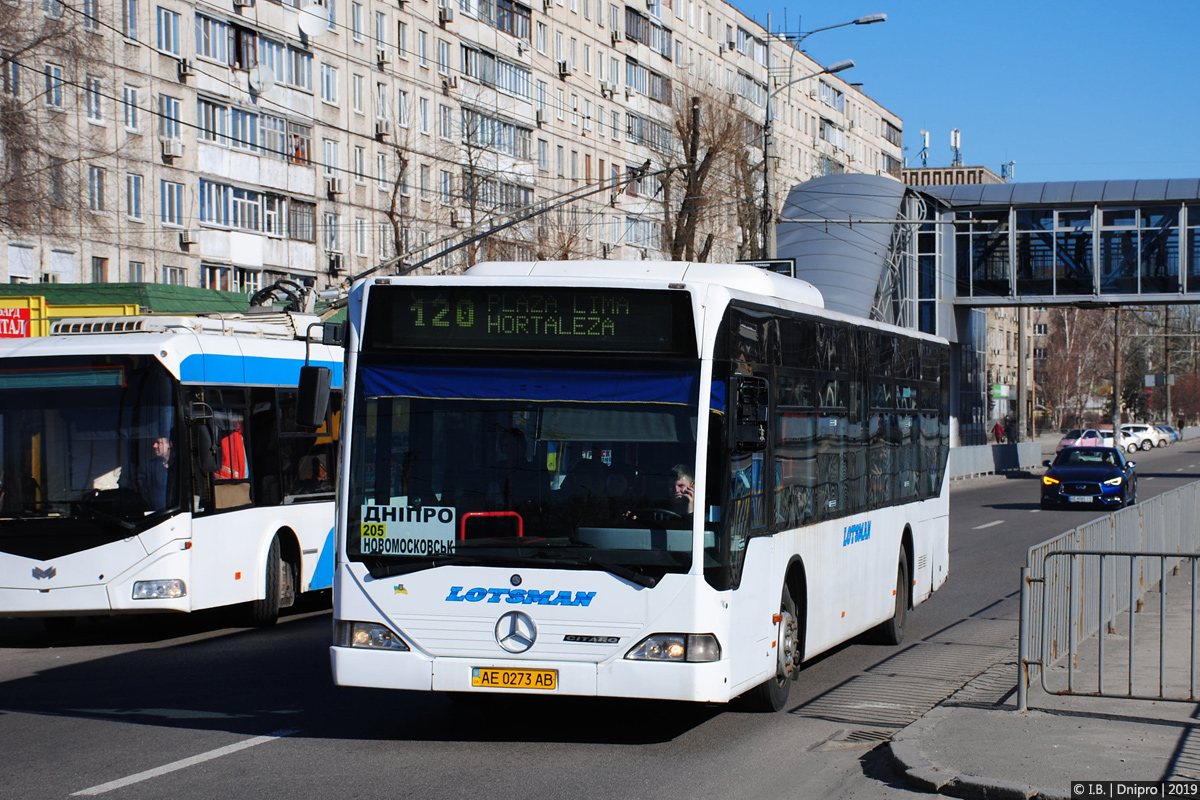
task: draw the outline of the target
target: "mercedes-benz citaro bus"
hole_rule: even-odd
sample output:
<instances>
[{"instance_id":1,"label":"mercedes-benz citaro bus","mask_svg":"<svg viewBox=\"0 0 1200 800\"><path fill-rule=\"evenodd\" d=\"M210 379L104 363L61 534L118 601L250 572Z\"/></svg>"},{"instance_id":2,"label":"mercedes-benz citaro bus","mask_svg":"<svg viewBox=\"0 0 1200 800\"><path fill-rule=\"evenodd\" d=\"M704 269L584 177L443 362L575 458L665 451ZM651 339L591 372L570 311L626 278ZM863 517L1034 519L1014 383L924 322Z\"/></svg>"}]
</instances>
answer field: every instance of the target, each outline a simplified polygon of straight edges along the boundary
<instances>
[{"instance_id":1,"label":"mercedes-benz citaro bus","mask_svg":"<svg viewBox=\"0 0 1200 800\"><path fill-rule=\"evenodd\" d=\"M415 690L604 696L724 702L747 693L757 707L780 710L803 661L872 628L884 642L900 643L907 612L944 583L948 574L948 345L932 336L824 310L820 292L805 282L742 265L600 261L481 264L456 277L379 277L357 283L350 293L346 399L352 430L344 445L331 659L335 684Z\"/></svg>"},{"instance_id":2,"label":"mercedes-benz citaro bus","mask_svg":"<svg viewBox=\"0 0 1200 800\"><path fill-rule=\"evenodd\" d=\"M53 322L50 336L0 342L0 617L46 617L51 623L75 616L188 611L244 603L248 621L268 625L302 592L330 587L332 581L334 502L343 348L322 344L316 316L288 313L67 319ZM334 389L317 428L297 424L298 377L307 359L328 369Z\"/></svg>"}]
</instances>

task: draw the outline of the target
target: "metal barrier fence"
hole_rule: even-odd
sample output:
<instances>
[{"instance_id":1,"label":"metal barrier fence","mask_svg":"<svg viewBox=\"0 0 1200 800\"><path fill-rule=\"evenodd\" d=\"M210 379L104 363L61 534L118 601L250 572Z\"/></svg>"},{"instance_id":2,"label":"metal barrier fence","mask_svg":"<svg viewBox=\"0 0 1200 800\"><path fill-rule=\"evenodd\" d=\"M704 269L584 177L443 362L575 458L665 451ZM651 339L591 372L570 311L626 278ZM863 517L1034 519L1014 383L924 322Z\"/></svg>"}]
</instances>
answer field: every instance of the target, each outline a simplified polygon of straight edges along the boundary
<instances>
[{"instance_id":1,"label":"metal barrier fence","mask_svg":"<svg viewBox=\"0 0 1200 800\"><path fill-rule=\"evenodd\" d=\"M1085 524L1030 549L1022 573L1019 655L1018 707L1027 709L1027 691L1035 669L1047 693L1195 701L1195 573L1200 555L1200 482L1173 490ZM1164 691L1165 651L1168 643L1166 578L1186 562L1191 573L1192 599L1188 616L1190 636L1188 698L1168 696ZM1154 631L1159 646L1158 695L1141 694L1134 691L1136 616L1142 612L1148 593L1159 605L1160 624ZM1128 666L1126 692L1114 693L1106 682L1105 638L1118 635L1127 627ZM1098 689L1083 691L1076 685L1076 667L1082 644L1103 629L1104 635L1097 636L1096 648ZM1048 671L1067 658L1067 688L1055 689L1047 685Z\"/></svg>"}]
</instances>

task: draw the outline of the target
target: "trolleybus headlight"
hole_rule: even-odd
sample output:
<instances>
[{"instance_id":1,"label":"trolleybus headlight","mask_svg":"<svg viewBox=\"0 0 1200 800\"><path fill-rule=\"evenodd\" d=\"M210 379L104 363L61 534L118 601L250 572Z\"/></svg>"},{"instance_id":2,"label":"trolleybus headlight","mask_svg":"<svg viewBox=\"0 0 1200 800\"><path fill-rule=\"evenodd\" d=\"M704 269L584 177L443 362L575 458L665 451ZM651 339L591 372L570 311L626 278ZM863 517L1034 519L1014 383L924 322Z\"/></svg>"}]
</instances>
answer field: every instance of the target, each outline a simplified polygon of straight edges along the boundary
<instances>
[{"instance_id":1,"label":"trolleybus headlight","mask_svg":"<svg viewBox=\"0 0 1200 800\"><path fill-rule=\"evenodd\" d=\"M134 583L132 591L132 599L137 600L160 599L174 599L186 596L187 592L185 583L179 579L140 581Z\"/></svg>"},{"instance_id":2,"label":"trolleybus headlight","mask_svg":"<svg viewBox=\"0 0 1200 800\"><path fill-rule=\"evenodd\" d=\"M1042 483L1047 486L1057 485L1061 482L1059 480L1054 478L1047 475L1048 476L1043 476Z\"/></svg>"},{"instance_id":3,"label":"trolleybus headlight","mask_svg":"<svg viewBox=\"0 0 1200 800\"><path fill-rule=\"evenodd\" d=\"M335 633L335 642L337 646L357 648L409 651L409 647L396 633L386 626L377 623L338 621Z\"/></svg>"},{"instance_id":4,"label":"trolleybus headlight","mask_svg":"<svg viewBox=\"0 0 1200 800\"><path fill-rule=\"evenodd\" d=\"M708 662L720 660L720 646L715 636L711 634L692 634L666 633L652 635L643 640L626 655L627 659L633 660L679 662Z\"/></svg>"}]
</instances>

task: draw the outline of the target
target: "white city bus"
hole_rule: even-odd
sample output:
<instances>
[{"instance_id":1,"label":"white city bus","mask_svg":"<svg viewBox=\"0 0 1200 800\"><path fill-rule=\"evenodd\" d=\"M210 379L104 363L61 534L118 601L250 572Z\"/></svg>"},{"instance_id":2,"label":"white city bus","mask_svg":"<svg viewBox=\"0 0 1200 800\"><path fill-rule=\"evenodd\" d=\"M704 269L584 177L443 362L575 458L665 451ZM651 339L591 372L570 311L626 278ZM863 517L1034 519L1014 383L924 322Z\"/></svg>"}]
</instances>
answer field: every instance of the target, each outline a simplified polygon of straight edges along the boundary
<instances>
[{"instance_id":1,"label":"white city bus","mask_svg":"<svg viewBox=\"0 0 1200 800\"><path fill-rule=\"evenodd\" d=\"M62 623L66 617L116 613L183 612L244 603L250 622L270 625L299 593L332 586L334 501L343 348L322 344L316 316L287 313L184 317L156 316L62 320L53 323L50 336L0 342L0 617L35 616ZM306 359L330 369L335 389L325 410L320 428L297 424L298 377Z\"/></svg>"},{"instance_id":2,"label":"white city bus","mask_svg":"<svg viewBox=\"0 0 1200 800\"><path fill-rule=\"evenodd\" d=\"M929 597L948 576L948 345L935 337L826 311L819 291L805 282L740 265L605 262L481 264L460 277L373 278L351 290L346 402L352 430L344 445L331 659L335 684L414 690L589 695L723 702L747 693L759 708L780 709L803 661L872 628L883 641L899 643L907 611Z\"/></svg>"}]
</instances>

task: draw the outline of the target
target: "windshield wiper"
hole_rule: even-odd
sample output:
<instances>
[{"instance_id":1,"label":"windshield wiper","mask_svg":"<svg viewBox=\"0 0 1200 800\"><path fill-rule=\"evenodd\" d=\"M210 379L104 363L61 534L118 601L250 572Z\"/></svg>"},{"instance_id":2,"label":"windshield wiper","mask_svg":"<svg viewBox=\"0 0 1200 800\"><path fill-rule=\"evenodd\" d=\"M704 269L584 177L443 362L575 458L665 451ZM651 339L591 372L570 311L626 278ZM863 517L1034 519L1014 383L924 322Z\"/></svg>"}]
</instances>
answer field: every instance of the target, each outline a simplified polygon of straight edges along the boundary
<instances>
[{"instance_id":1,"label":"windshield wiper","mask_svg":"<svg viewBox=\"0 0 1200 800\"><path fill-rule=\"evenodd\" d=\"M449 555L423 561L387 565L367 563L367 568L372 578L378 579L420 571L436 567L467 564L472 565L490 565L491 561L471 556Z\"/></svg>"},{"instance_id":2,"label":"windshield wiper","mask_svg":"<svg viewBox=\"0 0 1200 800\"><path fill-rule=\"evenodd\" d=\"M583 557L566 557L545 551L540 551L537 557L524 560L536 565L539 561L552 560L557 563L583 567L592 566L607 572L613 575L648 588L653 588L659 580L643 574L625 566L597 559L591 556Z\"/></svg>"},{"instance_id":3,"label":"windshield wiper","mask_svg":"<svg viewBox=\"0 0 1200 800\"><path fill-rule=\"evenodd\" d=\"M90 517L94 519L114 524L126 530L135 530L137 526L133 523L83 503L74 503L76 513L81 516Z\"/></svg>"}]
</instances>

